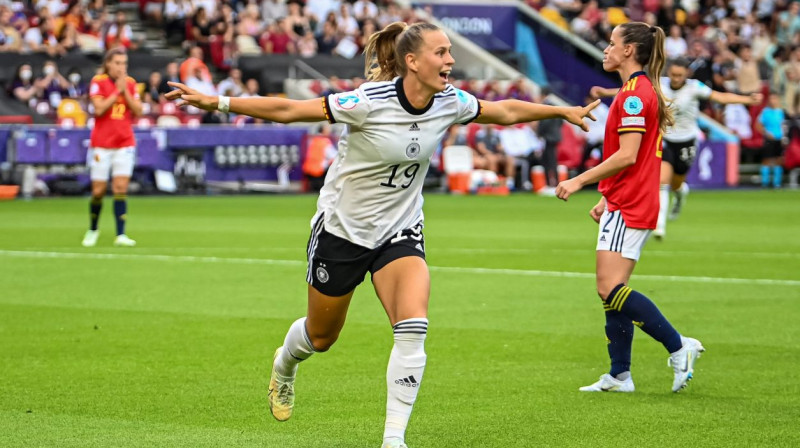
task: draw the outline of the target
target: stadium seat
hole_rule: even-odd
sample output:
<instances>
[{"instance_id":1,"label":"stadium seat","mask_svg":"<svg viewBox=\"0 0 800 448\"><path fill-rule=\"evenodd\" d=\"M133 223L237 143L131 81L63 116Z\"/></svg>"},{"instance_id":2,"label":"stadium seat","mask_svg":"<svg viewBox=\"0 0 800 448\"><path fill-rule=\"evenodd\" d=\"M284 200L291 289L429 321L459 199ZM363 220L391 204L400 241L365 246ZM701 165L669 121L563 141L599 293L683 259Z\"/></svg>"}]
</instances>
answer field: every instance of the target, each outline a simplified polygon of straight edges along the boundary
<instances>
[{"instance_id":1,"label":"stadium seat","mask_svg":"<svg viewBox=\"0 0 800 448\"><path fill-rule=\"evenodd\" d=\"M83 110L79 102L74 99L67 98L62 100L57 109L57 123L62 126L68 121L71 121L71 125L82 127L86 125L87 115Z\"/></svg>"},{"instance_id":2,"label":"stadium seat","mask_svg":"<svg viewBox=\"0 0 800 448\"><path fill-rule=\"evenodd\" d=\"M156 122L157 126L161 127L170 128L181 127L181 119L174 115L162 115L158 117Z\"/></svg>"},{"instance_id":3,"label":"stadium seat","mask_svg":"<svg viewBox=\"0 0 800 448\"><path fill-rule=\"evenodd\" d=\"M148 116L139 116L135 122L135 126L141 129L148 129L154 126L155 125L155 121L152 117Z\"/></svg>"},{"instance_id":4,"label":"stadium seat","mask_svg":"<svg viewBox=\"0 0 800 448\"><path fill-rule=\"evenodd\" d=\"M577 133L574 126L565 122L562 126L562 139L557 146L557 160L559 165L565 165L569 170L579 169L583 158L583 153L585 145L585 139L582 135Z\"/></svg>"}]
</instances>

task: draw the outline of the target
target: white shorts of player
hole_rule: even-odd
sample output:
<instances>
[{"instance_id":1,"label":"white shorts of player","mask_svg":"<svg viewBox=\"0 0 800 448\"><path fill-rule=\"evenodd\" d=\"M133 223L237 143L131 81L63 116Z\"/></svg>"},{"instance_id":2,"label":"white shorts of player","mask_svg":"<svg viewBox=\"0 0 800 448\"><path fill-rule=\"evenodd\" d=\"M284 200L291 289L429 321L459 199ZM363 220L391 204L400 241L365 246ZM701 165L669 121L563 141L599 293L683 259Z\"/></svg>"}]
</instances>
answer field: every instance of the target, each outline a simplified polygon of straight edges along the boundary
<instances>
[{"instance_id":1,"label":"white shorts of player","mask_svg":"<svg viewBox=\"0 0 800 448\"><path fill-rule=\"evenodd\" d=\"M651 230L628 228L620 210L610 212L606 209L600 219L597 245L596 250L619 252L625 258L638 261L642 250L651 233Z\"/></svg>"},{"instance_id":2,"label":"white shorts of player","mask_svg":"<svg viewBox=\"0 0 800 448\"><path fill-rule=\"evenodd\" d=\"M109 177L131 177L132 175L135 162L135 147L131 146L118 149L94 148L90 148L87 154L87 164L90 169L90 176L92 181L108 181Z\"/></svg>"}]
</instances>

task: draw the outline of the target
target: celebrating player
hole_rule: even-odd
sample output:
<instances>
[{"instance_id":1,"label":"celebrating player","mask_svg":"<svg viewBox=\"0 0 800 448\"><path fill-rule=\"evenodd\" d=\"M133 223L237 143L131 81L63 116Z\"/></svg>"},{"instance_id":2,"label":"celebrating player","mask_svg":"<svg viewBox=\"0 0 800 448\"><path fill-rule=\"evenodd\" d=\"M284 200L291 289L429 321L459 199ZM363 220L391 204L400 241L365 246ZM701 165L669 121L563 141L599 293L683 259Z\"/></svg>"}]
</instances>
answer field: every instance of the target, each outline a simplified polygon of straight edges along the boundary
<instances>
[{"instance_id":1,"label":"celebrating player","mask_svg":"<svg viewBox=\"0 0 800 448\"><path fill-rule=\"evenodd\" d=\"M684 58L679 58L670 62L667 71L668 77L660 80L665 97L670 101L670 107L674 115L674 125L668 127L664 136L663 154L660 177L660 203L659 214L656 228L653 232L653 236L659 239L665 237L670 198L670 189L675 195L674 203L668 219L677 219L690 189L685 180L695 158L697 147L696 138L700 131L697 121L700 111L699 104L700 100L708 100L721 104L759 104L764 96L757 93L745 96L732 93L715 91L696 79L688 79L690 62ZM619 88L607 89L593 86L591 93L593 97L609 97L618 94Z\"/></svg>"},{"instance_id":2,"label":"celebrating player","mask_svg":"<svg viewBox=\"0 0 800 448\"><path fill-rule=\"evenodd\" d=\"M325 120L347 124L347 131L340 140L338 154L327 175L319 199L307 248L308 314L292 324L282 345L275 353L269 391L269 406L274 417L282 421L291 418L295 395L293 387L298 364L318 352L325 352L338 340L354 290L370 271L374 288L394 330L394 345L389 360L386 379L388 391L383 447L405 447L405 430L422 381L426 361L425 344L430 281L426 263L421 191L430 159L449 126L474 121L507 125L553 117L563 118L586 129L583 120L600 101L589 106L563 108L512 100L495 102L481 101L447 83L454 63L449 39L438 27L423 22L409 26L397 21L371 37L365 50L368 82L353 91L302 101L274 98L234 98L204 96L178 83L171 84L179 89L166 96L208 110L218 109L280 122Z\"/></svg>"},{"instance_id":3,"label":"celebrating player","mask_svg":"<svg viewBox=\"0 0 800 448\"><path fill-rule=\"evenodd\" d=\"M565 200L585 185L600 181L599 190L603 196L590 212L590 216L600 225L596 250L596 275L597 291L603 302L611 370L592 385L580 388L581 391L609 391L630 392L635 391L630 369L634 323L663 345L670 354L669 361L674 371L673 392L681 391L692 377L695 360L704 349L698 340L681 336L647 297L627 285L642 249L657 221L659 206L658 186L661 157L661 132L674 121L661 88L658 76L664 65L664 34L662 29L639 22L630 22L616 27L604 52L603 66L606 71L616 71L625 82L611 106L605 132L603 162L578 176L560 183L555 191L558 198ZM646 65L649 75L642 71Z\"/></svg>"},{"instance_id":4,"label":"celebrating player","mask_svg":"<svg viewBox=\"0 0 800 448\"><path fill-rule=\"evenodd\" d=\"M132 126L132 118L141 114L142 108L134 79L127 76L128 58L124 48L118 47L108 51L104 58L102 74L96 76L91 80L89 93L95 112L95 124L91 134L88 161L92 183L92 195L90 205L90 228L84 236L82 245L86 247L95 247L99 235L98 224L102 203L107 187L108 179L111 175L117 235L113 245L120 246L135 246L136 242L125 234L125 225L127 210L127 192L135 161L135 141Z\"/></svg>"}]
</instances>

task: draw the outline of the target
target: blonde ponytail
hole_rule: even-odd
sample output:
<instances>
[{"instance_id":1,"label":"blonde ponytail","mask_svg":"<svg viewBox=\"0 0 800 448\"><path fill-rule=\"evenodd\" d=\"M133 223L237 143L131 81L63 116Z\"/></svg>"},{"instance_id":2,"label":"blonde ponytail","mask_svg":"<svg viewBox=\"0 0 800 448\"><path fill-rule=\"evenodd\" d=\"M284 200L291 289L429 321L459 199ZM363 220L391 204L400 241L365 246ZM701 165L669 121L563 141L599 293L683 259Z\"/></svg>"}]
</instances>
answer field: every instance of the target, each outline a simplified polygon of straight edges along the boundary
<instances>
[{"instance_id":1,"label":"blonde ponytail","mask_svg":"<svg viewBox=\"0 0 800 448\"><path fill-rule=\"evenodd\" d=\"M440 30L437 26L427 23L417 23L410 26L403 22L395 22L388 25L382 30L371 35L364 50L365 60L365 76L368 81L390 81L396 76L405 76L407 69L404 57L410 53L416 53L423 44L422 32Z\"/></svg>"}]
</instances>

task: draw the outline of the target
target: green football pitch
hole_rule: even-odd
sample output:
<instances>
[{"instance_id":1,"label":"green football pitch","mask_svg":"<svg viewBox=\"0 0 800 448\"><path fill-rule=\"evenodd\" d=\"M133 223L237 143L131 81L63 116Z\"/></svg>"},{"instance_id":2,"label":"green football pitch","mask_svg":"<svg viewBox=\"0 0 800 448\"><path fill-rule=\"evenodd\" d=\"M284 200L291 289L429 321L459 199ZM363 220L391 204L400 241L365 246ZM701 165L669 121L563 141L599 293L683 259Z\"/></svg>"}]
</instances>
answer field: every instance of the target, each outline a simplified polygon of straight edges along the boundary
<instances>
[{"instance_id":1,"label":"green football pitch","mask_svg":"<svg viewBox=\"0 0 800 448\"><path fill-rule=\"evenodd\" d=\"M800 446L800 191L693 192L680 219L670 223L665 241L649 241L630 285L653 299L681 333L700 339L706 348L690 387L678 394L670 393L672 375L664 348L637 329L633 355L634 394L584 394L577 388L595 381L607 368L603 310L594 290L594 250L597 228L587 213L599 196L585 192L566 202L519 193L508 197L463 197L427 195L425 232L432 282L425 377L406 438L410 448L487 447ZM249 196L241 197L131 197L127 232L140 244L135 248L112 248L114 229L111 199L105 199L99 246L88 250L79 245L88 221L88 199L55 199L0 203L0 447L380 447L383 428L386 364L392 344L392 331L368 280L355 293L347 324L336 346L300 365L294 418L282 424L271 419L266 394L271 357L292 321L305 314L305 248L315 196Z\"/></svg>"}]
</instances>

